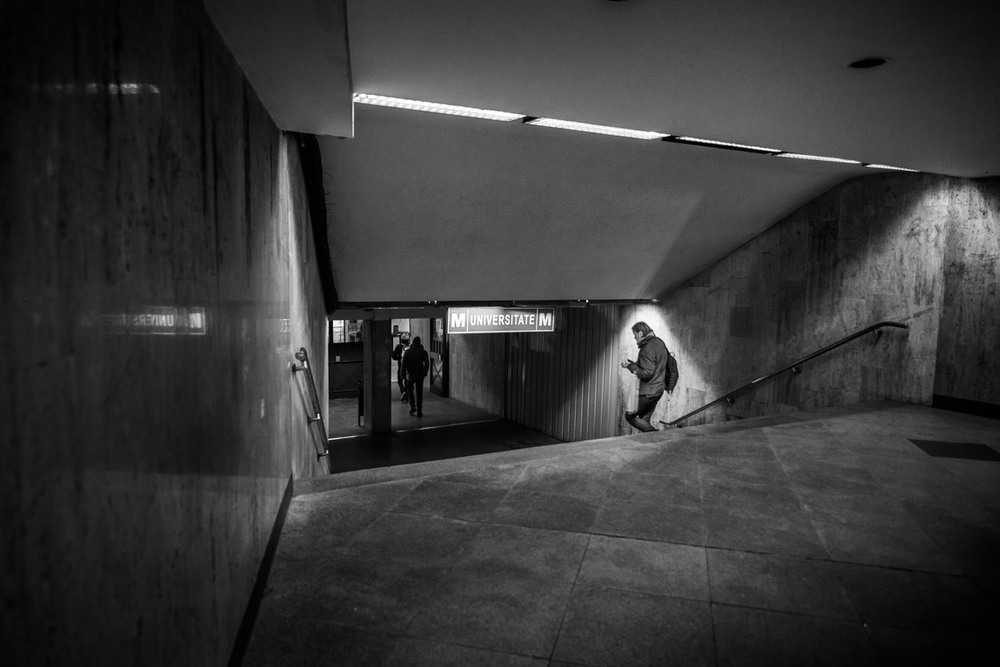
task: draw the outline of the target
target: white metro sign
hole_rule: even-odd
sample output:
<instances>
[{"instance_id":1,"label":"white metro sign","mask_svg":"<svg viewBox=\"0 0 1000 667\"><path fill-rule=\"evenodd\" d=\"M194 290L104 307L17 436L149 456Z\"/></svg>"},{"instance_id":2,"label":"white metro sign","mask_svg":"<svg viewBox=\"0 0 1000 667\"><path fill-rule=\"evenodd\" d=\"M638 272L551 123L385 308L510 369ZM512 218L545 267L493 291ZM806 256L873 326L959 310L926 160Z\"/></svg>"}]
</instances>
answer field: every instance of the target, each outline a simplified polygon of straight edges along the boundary
<instances>
[{"instance_id":1,"label":"white metro sign","mask_svg":"<svg viewBox=\"0 0 1000 667\"><path fill-rule=\"evenodd\" d=\"M554 308L448 308L448 334L455 334L529 332L554 332Z\"/></svg>"}]
</instances>

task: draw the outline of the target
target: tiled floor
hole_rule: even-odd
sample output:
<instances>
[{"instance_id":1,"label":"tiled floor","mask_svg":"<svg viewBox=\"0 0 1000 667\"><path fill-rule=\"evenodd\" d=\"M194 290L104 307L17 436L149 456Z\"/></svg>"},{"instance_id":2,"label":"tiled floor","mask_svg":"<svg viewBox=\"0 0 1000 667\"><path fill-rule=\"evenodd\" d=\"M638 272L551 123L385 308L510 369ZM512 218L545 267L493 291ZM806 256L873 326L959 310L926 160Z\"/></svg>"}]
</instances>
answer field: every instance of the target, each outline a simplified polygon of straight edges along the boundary
<instances>
[{"instance_id":1,"label":"tiled floor","mask_svg":"<svg viewBox=\"0 0 1000 667\"><path fill-rule=\"evenodd\" d=\"M484 410L425 391L423 417L409 416L409 404L399 401L396 394L390 406L392 433L384 435L372 435L358 425L357 399L337 399L330 402L329 447L331 454L330 463L334 473L461 457L558 443L557 439L502 419Z\"/></svg>"},{"instance_id":2,"label":"tiled floor","mask_svg":"<svg viewBox=\"0 0 1000 667\"><path fill-rule=\"evenodd\" d=\"M299 483L291 505L245 662L257 665L993 665L1000 650L1000 462L929 455L909 440L984 444L1000 452L1000 422L922 407L879 405L668 431L339 474Z\"/></svg>"},{"instance_id":3,"label":"tiled floor","mask_svg":"<svg viewBox=\"0 0 1000 667\"><path fill-rule=\"evenodd\" d=\"M393 385L390 404L391 426L394 433L408 432L416 429L449 424L474 422L499 419L496 415L453 399L441 397L425 388L423 409L424 417L409 416L409 403L400 401L396 388ZM329 401L329 423L326 430L331 438L343 439L367 434L366 429L359 425L357 398L340 398Z\"/></svg>"}]
</instances>

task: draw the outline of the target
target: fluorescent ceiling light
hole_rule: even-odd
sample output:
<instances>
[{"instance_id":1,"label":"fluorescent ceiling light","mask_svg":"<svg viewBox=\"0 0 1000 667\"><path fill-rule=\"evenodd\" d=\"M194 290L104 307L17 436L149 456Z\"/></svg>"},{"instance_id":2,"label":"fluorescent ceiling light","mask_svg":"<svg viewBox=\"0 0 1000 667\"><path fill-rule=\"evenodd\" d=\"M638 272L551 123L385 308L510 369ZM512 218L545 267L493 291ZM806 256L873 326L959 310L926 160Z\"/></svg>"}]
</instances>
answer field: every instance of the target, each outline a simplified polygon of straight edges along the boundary
<instances>
[{"instance_id":1,"label":"fluorescent ceiling light","mask_svg":"<svg viewBox=\"0 0 1000 667\"><path fill-rule=\"evenodd\" d=\"M829 157L803 154L793 153L779 153L776 157L790 158L808 160L831 162L851 164L861 164L860 161Z\"/></svg>"},{"instance_id":2,"label":"fluorescent ceiling light","mask_svg":"<svg viewBox=\"0 0 1000 667\"><path fill-rule=\"evenodd\" d=\"M461 116L508 122L525 118L525 114L517 114L508 112L421 101L367 94L355 93L352 100L356 103L365 104Z\"/></svg>"},{"instance_id":3,"label":"fluorescent ceiling light","mask_svg":"<svg viewBox=\"0 0 1000 667\"><path fill-rule=\"evenodd\" d=\"M882 164L866 164L863 166L870 168L874 168L881 169L902 171L909 172L918 172L918 170L900 167L893 166Z\"/></svg>"},{"instance_id":4,"label":"fluorescent ceiling light","mask_svg":"<svg viewBox=\"0 0 1000 667\"><path fill-rule=\"evenodd\" d=\"M675 137L676 141L694 143L745 150L768 153L781 153L781 149L776 149L758 146L704 139L686 136Z\"/></svg>"},{"instance_id":5,"label":"fluorescent ceiling light","mask_svg":"<svg viewBox=\"0 0 1000 667\"><path fill-rule=\"evenodd\" d=\"M633 130L622 128L546 118L538 118L526 122L532 125L601 134L647 140L661 139L671 135L657 132Z\"/></svg>"}]
</instances>

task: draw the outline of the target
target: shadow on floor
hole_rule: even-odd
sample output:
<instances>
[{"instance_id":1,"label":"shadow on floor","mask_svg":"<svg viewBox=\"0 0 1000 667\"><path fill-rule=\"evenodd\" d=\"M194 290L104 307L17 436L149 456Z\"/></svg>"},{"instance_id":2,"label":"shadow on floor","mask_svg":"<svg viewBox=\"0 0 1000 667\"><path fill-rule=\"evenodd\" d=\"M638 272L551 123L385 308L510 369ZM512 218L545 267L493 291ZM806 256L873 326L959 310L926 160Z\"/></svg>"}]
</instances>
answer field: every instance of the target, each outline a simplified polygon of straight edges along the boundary
<instances>
[{"instance_id":1,"label":"shadow on floor","mask_svg":"<svg viewBox=\"0 0 1000 667\"><path fill-rule=\"evenodd\" d=\"M559 440L458 401L425 391L422 417L409 416L409 405L395 396L391 408L392 433L385 435L372 435L359 425L357 398L330 400L329 446L331 469L334 473L448 459L559 443Z\"/></svg>"}]
</instances>

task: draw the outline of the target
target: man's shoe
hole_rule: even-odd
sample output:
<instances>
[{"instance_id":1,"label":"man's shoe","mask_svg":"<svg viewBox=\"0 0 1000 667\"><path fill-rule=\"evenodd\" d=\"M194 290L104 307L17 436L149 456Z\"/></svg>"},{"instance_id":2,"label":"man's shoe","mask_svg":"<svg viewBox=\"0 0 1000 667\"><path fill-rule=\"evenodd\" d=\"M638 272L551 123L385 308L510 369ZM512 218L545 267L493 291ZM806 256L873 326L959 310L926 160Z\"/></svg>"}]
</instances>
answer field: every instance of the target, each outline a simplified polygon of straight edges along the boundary
<instances>
[{"instance_id":1,"label":"man's shoe","mask_svg":"<svg viewBox=\"0 0 1000 667\"><path fill-rule=\"evenodd\" d=\"M415 410L410 410L409 414L412 416L415 415Z\"/></svg>"},{"instance_id":2,"label":"man's shoe","mask_svg":"<svg viewBox=\"0 0 1000 667\"><path fill-rule=\"evenodd\" d=\"M423 415L422 411L418 411L417 413L417 417L423 417Z\"/></svg>"},{"instance_id":3,"label":"man's shoe","mask_svg":"<svg viewBox=\"0 0 1000 667\"><path fill-rule=\"evenodd\" d=\"M402 402L406 402L407 401L407 397L405 393L402 393L400 397L400 401Z\"/></svg>"}]
</instances>

